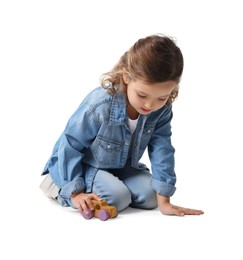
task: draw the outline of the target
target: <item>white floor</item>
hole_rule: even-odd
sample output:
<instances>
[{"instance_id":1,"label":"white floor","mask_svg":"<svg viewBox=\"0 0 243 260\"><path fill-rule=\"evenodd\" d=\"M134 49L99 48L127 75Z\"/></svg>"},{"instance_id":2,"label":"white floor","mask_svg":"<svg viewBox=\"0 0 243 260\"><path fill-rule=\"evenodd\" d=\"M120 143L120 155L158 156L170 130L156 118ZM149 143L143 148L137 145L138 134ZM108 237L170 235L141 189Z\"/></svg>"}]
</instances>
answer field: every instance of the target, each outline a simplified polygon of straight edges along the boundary
<instances>
[{"instance_id":1,"label":"white floor","mask_svg":"<svg viewBox=\"0 0 243 260\"><path fill-rule=\"evenodd\" d=\"M201 197L196 194L184 200L184 204L201 208L206 211L203 216L168 217L163 215L157 210L150 211L136 210L130 208L119 214L117 218L101 221L95 218L88 220L84 219L79 213L71 208L63 208L54 201L45 197L39 189L37 178L29 179L27 186L21 188L14 184L5 198L1 211L1 249L0 253L1 259L69 259L73 258L88 259L125 259L193 259L233 259L242 259L242 215L241 204L236 202L230 203L233 198L229 199L219 196L210 200L203 201ZM174 201L180 202L179 196L175 195Z\"/></svg>"}]
</instances>

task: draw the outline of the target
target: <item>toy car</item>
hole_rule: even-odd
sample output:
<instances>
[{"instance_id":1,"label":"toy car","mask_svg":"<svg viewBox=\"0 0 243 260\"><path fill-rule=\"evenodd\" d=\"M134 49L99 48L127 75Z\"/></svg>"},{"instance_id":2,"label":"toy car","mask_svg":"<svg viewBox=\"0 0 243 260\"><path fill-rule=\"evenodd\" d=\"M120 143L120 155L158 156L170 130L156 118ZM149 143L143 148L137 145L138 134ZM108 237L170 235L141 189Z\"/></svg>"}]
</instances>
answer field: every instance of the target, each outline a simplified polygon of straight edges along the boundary
<instances>
[{"instance_id":1,"label":"toy car","mask_svg":"<svg viewBox=\"0 0 243 260\"><path fill-rule=\"evenodd\" d=\"M94 210L89 210L89 213L87 214L84 212L82 212L82 216L86 219L90 219L94 217L98 218L103 221L104 221L110 218L115 218L118 214L118 212L115 206L109 206L105 200L98 201L96 200L92 200L92 202L94 206Z\"/></svg>"}]
</instances>

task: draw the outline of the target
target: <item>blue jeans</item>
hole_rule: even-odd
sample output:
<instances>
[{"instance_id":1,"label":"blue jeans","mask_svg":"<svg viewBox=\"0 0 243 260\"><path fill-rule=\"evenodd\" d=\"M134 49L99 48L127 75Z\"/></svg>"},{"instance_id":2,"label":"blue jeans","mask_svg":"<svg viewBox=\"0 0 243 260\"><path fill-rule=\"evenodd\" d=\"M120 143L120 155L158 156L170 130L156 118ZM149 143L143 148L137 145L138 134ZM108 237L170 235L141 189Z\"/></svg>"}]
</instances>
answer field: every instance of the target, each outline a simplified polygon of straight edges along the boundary
<instances>
[{"instance_id":1,"label":"blue jeans","mask_svg":"<svg viewBox=\"0 0 243 260\"><path fill-rule=\"evenodd\" d=\"M139 170L135 169L130 166L126 166L126 167L122 169L105 171L104 170L100 170L97 172L93 182L92 191L103 199L107 201L108 204L116 206L117 210L121 211L129 207L144 209L153 209L157 207L157 203L156 192L152 189L150 185L151 179L151 173L147 170Z\"/></svg>"}]
</instances>

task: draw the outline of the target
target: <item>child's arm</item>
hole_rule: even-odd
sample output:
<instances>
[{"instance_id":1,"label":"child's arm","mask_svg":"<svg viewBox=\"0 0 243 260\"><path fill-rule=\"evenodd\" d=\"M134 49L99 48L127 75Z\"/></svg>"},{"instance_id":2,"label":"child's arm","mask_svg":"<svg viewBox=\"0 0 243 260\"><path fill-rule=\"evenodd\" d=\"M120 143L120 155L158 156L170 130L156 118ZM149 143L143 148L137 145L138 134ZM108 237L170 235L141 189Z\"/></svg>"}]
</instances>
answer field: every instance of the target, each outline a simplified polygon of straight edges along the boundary
<instances>
[{"instance_id":1,"label":"child's arm","mask_svg":"<svg viewBox=\"0 0 243 260\"><path fill-rule=\"evenodd\" d=\"M191 215L200 215L204 213L202 210L198 210L194 209L179 207L181 206L172 205L170 202L170 198L168 197L163 196L159 194L157 194L157 199L159 208L162 214L167 215L174 215L178 216Z\"/></svg>"}]
</instances>

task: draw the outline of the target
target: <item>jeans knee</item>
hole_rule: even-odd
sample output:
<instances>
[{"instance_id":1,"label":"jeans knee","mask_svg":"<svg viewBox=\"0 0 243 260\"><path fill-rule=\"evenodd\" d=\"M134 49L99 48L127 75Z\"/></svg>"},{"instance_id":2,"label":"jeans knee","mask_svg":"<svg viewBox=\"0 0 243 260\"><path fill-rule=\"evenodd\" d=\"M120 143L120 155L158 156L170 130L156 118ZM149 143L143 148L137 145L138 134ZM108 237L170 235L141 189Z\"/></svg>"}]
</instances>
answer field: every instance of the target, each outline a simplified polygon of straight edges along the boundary
<instances>
[{"instance_id":1,"label":"jeans knee","mask_svg":"<svg viewBox=\"0 0 243 260\"><path fill-rule=\"evenodd\" d=\"M120 190L115 193L113 193L111 197L107 199L107 201L110 205L114 205L117 209L119 212L127 208L131 203L132 202L131 195L130 191L127 189L122 189L124 190Z\"/></svg>"},{"instance_id":2,"label":"jeans knee","mask_svg":"<svg viewBox=\"0 0 243 260\"><path fill-rule=\"evenodd\" d=\"M134 199L131 205L132 207L146 209L153 209L157 208L158 205L157 200L156 192L152 190L149 190L141 194Z\"/></svg>"},{"instance_id":3,"label":"jeans knee","mask_svg":"<svg viewBox=\"0 0 243 260\"><path fill-rule=\"evenodd\" d=\"M157 200L156 192L151 192L153 193L149 194L150 195L146 197L145 204L145 208L148 209L152 209L157 208L158 205Z\"/></svg>"}]
</instances>

